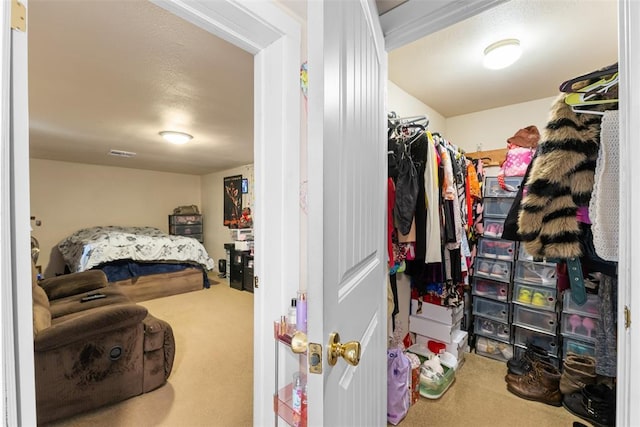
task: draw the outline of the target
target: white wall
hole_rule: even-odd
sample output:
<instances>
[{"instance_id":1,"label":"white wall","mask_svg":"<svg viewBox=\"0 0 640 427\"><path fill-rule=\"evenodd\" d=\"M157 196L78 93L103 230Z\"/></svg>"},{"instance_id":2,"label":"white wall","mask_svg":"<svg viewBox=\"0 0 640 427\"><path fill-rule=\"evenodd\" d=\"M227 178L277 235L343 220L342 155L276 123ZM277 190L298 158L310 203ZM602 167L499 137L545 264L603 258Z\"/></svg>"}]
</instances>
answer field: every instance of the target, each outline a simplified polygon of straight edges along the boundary
<instances>
[{"instance_id":1,"label":"white wall","mask_svg":"<svg viewBox=\"0 0 640 427\"><path fill-rule=\"evenodd\" d=\"M168 217L176 206L194 204L200 206L200 176L114 167L36 159L30 159L30 186L31 214L43 223L38 227L32 222L34 236L39 240L41 251L38 263L47 277L64 272L64 265L56 246L63 238L81 228L100 225L151 226L168 232Z\"/></svg>"},{"instance_id":2,"label":"white wall","mask_svg":"<svg viewBox=\"0 0 640 427\"><path fill-rule=\"evenodd\" d=\"M429 124L428 129L433 132L438 132L446 136L446 127L447 125L445 117L430 107L406 92L394 83L388 80L388 112L394 111L400 117L407 117L425 115L429 118Z\"/></svg>"},{"instance_id":3,"label":"white wall","mask_svg":"<svg viewBox=\"0 0 640 427\"><path fill-rule=\"evenodd\" d=\"M447 118L446 123L446 132L444 136L451 142L460 148L468 152L506 148L507 139L515 134L520 129L530 125L535 125L542 132L548 120L550 108L556 97L550 97L532 101Z\"/></svg>"}]
</instances>

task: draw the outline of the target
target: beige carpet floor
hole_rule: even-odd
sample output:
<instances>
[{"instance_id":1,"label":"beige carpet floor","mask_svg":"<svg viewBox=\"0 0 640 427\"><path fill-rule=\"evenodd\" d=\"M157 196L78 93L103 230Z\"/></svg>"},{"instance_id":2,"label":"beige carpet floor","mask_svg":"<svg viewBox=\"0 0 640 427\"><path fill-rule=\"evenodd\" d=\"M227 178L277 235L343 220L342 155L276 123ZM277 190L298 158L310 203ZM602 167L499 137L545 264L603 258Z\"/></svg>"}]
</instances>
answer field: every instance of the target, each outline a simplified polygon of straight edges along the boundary
<instances>
[{"instance_id":1,"label":"beige carpet floor","mask_svg":"<svg viewBox=\"0 0 640 427\"><path fill-rule=\"evenodd\" d=\"M152 392L52 424L56 427L138 427L155 426L176 427L223 426L243 427L252 425L253 336L253 294L230 288L223 282L208 289L142 302L153 315L167 321L172 325L176 340L176 357L172 373L167 384ZM421 399L410 410L399 426L485 427L516 426L520 427L571 426L575 418L564 409L524 400L509 393L506 389L504 378L506 367L504 363L473 354L468 354L450 389L438 400Z\"/></svg>"},{"instance_id":2,"label":"beige carpet floor","mask_svg":"<svg viewBox=\"0 0 640 427\"><path fill-rule=\"evenodd\" d=\"M253 295L249 292L234 290L223 282L207 289L141 302L154 316L167 321L172 325L176 342L176 354L173 370L167 384L151 392L53 424L54 426L133 427L157 426L176 427L221 426L251 426L253 418Z\"/></svg>"}]
</instances>

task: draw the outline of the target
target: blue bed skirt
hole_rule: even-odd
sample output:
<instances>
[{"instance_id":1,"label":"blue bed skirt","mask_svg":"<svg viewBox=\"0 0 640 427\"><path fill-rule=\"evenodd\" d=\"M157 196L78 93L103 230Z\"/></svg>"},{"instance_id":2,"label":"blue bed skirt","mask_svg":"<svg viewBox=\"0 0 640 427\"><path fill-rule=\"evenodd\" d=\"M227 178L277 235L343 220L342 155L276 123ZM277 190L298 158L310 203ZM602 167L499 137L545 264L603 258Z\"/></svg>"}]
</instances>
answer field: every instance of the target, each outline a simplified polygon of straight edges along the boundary
<instances>
[{"instance_id":1,"label":"blue bed skirt","mask_svg":"<svg viewBox=\"0 0 640 427\"><path fill-rule=\"evenodd\" d=\"M103 264L94 268L103 270L109 282L113 282L130 279L136 277L150 275L160 273L169 273L184 270L188 268L197 268L202 270L204 287L209 289L210 285L207 273L202 266L189 263L160 263L138 262L128 260L116 261Z\"/></svg>"}]
</instances>

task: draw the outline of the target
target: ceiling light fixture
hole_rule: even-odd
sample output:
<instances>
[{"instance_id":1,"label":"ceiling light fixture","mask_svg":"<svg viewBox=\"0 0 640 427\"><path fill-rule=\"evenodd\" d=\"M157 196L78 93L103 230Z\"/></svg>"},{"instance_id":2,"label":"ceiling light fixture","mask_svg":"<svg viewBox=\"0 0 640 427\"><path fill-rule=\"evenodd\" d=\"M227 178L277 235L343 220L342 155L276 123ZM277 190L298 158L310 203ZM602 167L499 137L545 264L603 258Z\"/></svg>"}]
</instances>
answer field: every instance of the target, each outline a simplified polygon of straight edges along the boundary
<instances>
[{"instance_id":1,"label":"ceiling light fixture","mask_svg":"<svg viewBox=\"0 0 640 427\"><path fill-rule=\"evenodd\" d=\"M522 52L519 39L505 39L496 42L488 46L484 51L484 59L483 63L486 68L497 70L507 67L516 62L520 57Z\"/></svg>"},{"instance_id":2,"label":"ceiling light fixture","mask_svg":"<svg viewBox=\"0 0 640 427\"><path fill-rule=\"evenodd\" d=\"M190 141L194 137L191 135L183 132L173 131L162 131L158 133L166 140L174 144L184 144Z\"/></svg>"}]
</instances>

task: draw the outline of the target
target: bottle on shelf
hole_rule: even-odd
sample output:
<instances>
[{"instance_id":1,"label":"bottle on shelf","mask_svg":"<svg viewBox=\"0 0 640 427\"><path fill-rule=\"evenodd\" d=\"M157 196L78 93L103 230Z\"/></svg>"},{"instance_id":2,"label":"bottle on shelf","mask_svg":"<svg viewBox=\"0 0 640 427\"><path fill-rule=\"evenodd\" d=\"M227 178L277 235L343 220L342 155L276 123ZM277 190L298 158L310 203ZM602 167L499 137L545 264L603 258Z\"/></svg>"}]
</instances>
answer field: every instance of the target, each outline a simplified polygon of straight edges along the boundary
<instances>
[{"instance_id":1,"label":"bottle on shelf","mask_svg":"<svg viewBox=\"0 0 640 427\"><path fill-rule=\"evenodd\" d=\"M292 297L291 301L291 305L288 312L287 321L287 334L292 335L296 332L297 324L297 299Z\"/></svg>"},{"instance_id":2,"label":"bottle on shelf","mask_svg":"<svg viewBox=\"0 0 640 427\"><path fill-rule=\"evenodd\" d=\"M307 301L306 292L298 291L297 295L296 312L296 330L307 333Z\"/></svg>"}]
</instances>

